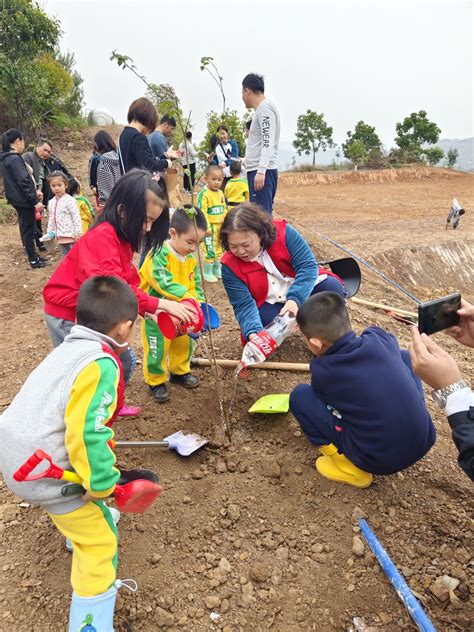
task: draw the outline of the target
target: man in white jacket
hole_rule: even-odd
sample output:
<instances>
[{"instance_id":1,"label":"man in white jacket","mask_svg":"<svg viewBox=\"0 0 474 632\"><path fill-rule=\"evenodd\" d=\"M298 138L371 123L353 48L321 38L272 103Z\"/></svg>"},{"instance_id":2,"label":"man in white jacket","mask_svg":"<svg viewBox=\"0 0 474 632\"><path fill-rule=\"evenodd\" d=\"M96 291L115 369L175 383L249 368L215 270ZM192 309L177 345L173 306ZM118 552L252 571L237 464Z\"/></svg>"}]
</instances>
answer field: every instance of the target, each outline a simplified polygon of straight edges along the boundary
<instances>
[{"instance_id":1,"label":"man in white jacket","mask_svg":"<svg viewBox=\"0 0 474 632\"><path fill-rule=\"evenodd\" d=\"M255 113L250 128L246 151L245 162L250 193L250 201L260 204L266 212L272 215L274 198L276 193L278 176L277 163L277 157L280 132L280 119L276 106L266 98L264 92L264 80L262 76L253 73L246 75L242 82L242 98L246 107L255 109Z\"/></svg>"}]
</instances>

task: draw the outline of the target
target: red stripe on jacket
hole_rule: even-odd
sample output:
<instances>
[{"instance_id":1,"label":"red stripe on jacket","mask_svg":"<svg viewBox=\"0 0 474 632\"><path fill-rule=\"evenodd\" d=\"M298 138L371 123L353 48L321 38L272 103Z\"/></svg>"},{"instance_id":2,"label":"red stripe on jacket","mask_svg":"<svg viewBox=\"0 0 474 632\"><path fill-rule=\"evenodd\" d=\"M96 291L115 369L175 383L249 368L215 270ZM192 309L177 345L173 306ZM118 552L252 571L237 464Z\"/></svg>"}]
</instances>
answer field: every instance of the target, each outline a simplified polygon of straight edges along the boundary
<instances>
[{"instance_id":1,"label":"red stripe on jacket","mask_svg":"<svg viewBox=\"0 0 474 632\"><path fill-rule=\"evenodd\" d=\"M154 313L158 307L159 299L148 295L139 288L140 279L137 271L132 261L133 253L130 243L120 240L113 226L107 222L102 223L86 232L73 247L68 254L62 261L44 288L43 292L45 313L54 317L72 321L76 321L76 312L77 300L80 287L84 281L91 277L101 275L109 275L121 278L129 285L137 297L140 315L146 312Z\"/></svg>"}]
</instances>

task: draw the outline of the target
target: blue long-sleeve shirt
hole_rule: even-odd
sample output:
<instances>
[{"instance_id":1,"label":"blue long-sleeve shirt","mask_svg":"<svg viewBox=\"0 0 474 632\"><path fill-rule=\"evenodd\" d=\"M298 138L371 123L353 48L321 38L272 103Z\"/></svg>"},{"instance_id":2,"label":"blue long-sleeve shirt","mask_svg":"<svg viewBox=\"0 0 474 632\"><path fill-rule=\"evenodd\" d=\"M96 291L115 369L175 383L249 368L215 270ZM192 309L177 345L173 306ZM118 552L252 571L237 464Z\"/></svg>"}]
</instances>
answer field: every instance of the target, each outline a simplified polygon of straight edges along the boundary
<instances>
[{"instance_id":1,"label":"blue long-sleeve shirt","mask_svg":"<svg viewBox=\"0 0 474 632\"><path fill-rule=\"evenodd\" d=\"M315 286L318 275L318 265L310 248L302 236L290 225L286 225L285 238L285 244L290 254L291 264L296 273L295 280L288 292L285 300L294 300L298 306L307 300ZM222 280L243 335L247 339L250 334L259 332L263 326L256 303L245 283L232 272L229 267L222 264Z\"/></svg>"},{"instance_id":2,"label":"blue long-sleeve shirt","mask_svg":"<svg viewBox=\"0 0 474 632\"><path fill-rule=\"evenodd\" d=\"M342 419L336 419L340 432L342 451L351 461L364 470L376 474L389 474L406 468L424 456L434 444L436 433L431 419L425 405L421 383L412 370L408 352L400 350L397 340L394 336L377 327L369 327L359 337L352 331L346 334L333 344L323 356L315 357L311 363L312 387L320 399L340 413Z\"/></svg>"}]
</instances>

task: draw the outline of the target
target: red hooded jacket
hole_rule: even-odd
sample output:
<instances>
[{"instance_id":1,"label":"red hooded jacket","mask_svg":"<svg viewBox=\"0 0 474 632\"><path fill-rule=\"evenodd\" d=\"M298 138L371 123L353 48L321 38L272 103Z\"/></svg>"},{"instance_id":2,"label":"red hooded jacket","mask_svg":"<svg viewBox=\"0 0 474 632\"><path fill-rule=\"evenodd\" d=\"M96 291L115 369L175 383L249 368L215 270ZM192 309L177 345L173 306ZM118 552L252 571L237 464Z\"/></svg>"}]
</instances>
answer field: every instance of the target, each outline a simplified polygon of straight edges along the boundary
<instances>
[{"instance_id":1,"label":"red hooded jacket","mask_svg":"<svg viewBox=\"0 0 474 632\"><path fill-rule=\"evenodd\" d=\"M73 247L57 268L43 290L44 304L45 313L54 317L71 321L76 321L76 312L77 300L80 287L84 281L93 276L106 275L116 276L124 280L131 288L137 297L140 315L146 312L153 313L158 309L159 299L151 296L139 289L140 278L132 261L133 253L130 243L120 240L113 226L107 222L103 222L96 227L86 232Z\"/></svg>"}]
</instances>

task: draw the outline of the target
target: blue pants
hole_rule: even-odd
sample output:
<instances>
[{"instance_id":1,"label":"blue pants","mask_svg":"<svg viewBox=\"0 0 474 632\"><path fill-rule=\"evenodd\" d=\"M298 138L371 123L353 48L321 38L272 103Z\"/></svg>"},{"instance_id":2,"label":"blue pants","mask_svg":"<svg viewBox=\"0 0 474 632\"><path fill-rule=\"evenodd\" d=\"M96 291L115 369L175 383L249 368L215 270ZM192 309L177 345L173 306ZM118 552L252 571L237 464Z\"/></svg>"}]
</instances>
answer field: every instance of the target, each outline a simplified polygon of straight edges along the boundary
<instances>
[{"instance_id":1,"label":"blue pants","mask_svg":"<svg viewBox=\"0 0 474 632\"><path fill-rule=\"evenodd\" d=\"M277 189L278 177L278 169L271 169L266 171L264 187L259 191L254 191L254 182L257 172L256 170L247 172L247 177L250 195L250 202L256 203L263 207L263 208L271 217L273 210L273 204Z\"/></svg>"},{"instance_id":2,"label":"blue pants","mask_svg":"<svg viewBox=\"0 0 474 632\"><path fill-rule=\"evenodd\" d=\"M364 469L364 465L358 463L359 459L357 455L353 455L347 450L342 451L341 433L338 429L340 426L338 417L333 414L334 409L323 402L309 384L300 384L290 393L290 409L297 420L309 441L316 446L327 445L331 443L352 462ZM408 367L424 402L424 395L421 381L413 372L409 355L407 351L401 351L401 358Z\"/></svg>"},{"instance_id":3,"label":"blue pants","mask_svg":"<svg viewBox=\"0 0 474 632\"><path fill-rule=\"evenodd\" d=\"M331 291L341 295L345 298L346 294L344 287L335 277L328 276L325 280L317 284L313 289L310 295L324 291ZM273 304L265 302L258 308L263 326L265 326L271 322L278 314L285 303L277 303Z\"/></svg>"}]
</instances>

